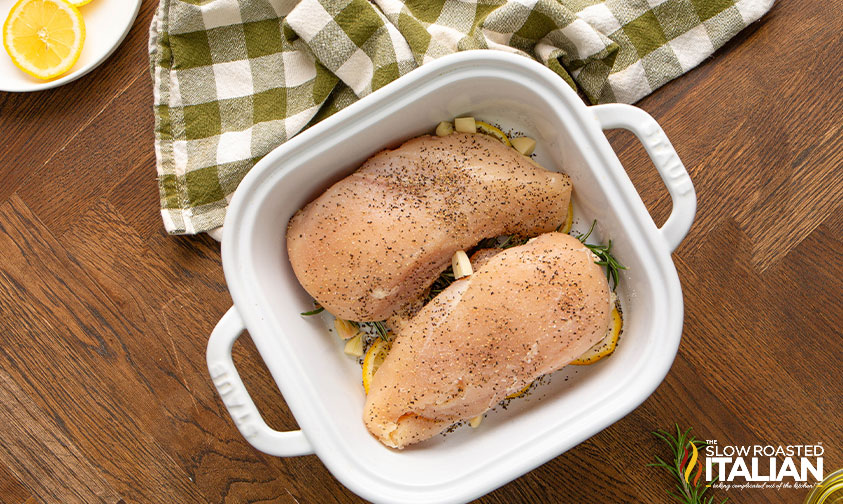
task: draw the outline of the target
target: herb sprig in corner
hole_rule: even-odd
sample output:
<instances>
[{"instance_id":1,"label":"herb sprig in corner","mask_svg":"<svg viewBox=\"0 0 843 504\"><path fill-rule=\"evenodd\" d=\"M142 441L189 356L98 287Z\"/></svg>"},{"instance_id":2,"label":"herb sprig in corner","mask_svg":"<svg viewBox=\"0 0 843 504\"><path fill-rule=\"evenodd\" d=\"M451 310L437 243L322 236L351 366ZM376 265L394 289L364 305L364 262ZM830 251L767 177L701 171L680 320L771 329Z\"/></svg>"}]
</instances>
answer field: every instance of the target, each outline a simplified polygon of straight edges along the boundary
<instances>
[{"instance_id":1,"label":"herb sprig in corner","mask_svg":"<svg viewBox=\"0 0 843 504\"><path fill-rule=\"evenodd\" d=\"M648 466L662 468L675 478L678 494L667 489L667 493L683 504L715 504L714 496L704 497L710 485L717 481L717 476L711 482L701 481L702 467L697 454L708 444L704 441L695 439L690 433L690 428L683 433L676 424L676 436L672 435L666 431L660 430L652 433L670 447L672 454L670 464L657 456L657 463L648 464ZM691 474L694 470L696 465L697 474L691 479ZM725 499L719 504L723 504L729 500Z\"/></svg>"}]
</instances>

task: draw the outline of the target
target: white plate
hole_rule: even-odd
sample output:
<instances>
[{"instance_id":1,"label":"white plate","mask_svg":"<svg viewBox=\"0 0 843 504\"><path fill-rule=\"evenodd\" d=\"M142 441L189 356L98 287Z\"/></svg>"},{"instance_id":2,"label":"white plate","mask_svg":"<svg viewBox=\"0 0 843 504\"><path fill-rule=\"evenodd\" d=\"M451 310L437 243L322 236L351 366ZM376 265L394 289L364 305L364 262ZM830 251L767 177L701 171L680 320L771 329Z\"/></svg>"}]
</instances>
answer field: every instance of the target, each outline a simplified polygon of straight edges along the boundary
<instances>
[{"instance_id":1,"label":"white plate","mask_svg":"<svg viewBox=\"0 0 843 504\"><path fill-rule=\"evenodd\" d=\"M92 70L110 56L123 40L129 31L140 9L141 0L93 0L92 2L79 8L86 24L86 39L79 59L68 72L57 78L45 81L34 78L16 67L4 49L0 55L0 91L19 92L29 92L53 88L78 79ZM18 0L0 0L0 25L5 21L11 9Z\"/></svg>"}]
</instances>

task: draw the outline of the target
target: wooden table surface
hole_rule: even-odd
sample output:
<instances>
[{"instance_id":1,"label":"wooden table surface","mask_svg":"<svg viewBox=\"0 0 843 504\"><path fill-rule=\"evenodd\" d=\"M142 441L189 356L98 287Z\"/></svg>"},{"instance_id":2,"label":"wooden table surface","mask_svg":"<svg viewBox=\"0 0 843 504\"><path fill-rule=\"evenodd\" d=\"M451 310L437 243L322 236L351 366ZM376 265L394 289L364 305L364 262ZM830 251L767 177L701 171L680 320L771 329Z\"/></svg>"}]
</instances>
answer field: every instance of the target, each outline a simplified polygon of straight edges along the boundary
<instances>
[{"instance_id":1,"label":"wooden table surface","mask_svg":"<svg viewBox=\"0 0 843 504\"><path fill-rule=\"evenodd\" d=\"M222 272L218 244L207 237L171 237L164 232L159 218L153 145L152 91L146 56L147 30L156 2L145 0L136 24L119 50L100 68L70 85L34 94L0 94L0 352L0 502L92 503L355 502L360 500L335 480L315 456L281 459L257 453L241 438L213 389L205 365L205 344L215 323L231 304ZM667 453L649 432L660 428L693 427L698 437L733 444L823 444L825 473L843 466L843 337L843 242L843 1L781 3L696 69L637 103L660 121L692 175L700 202L695 225L673 257L683 286L686 315L681 349L663 385L634 412L584 443L481 499L485 503L540 502L668 502L669 477L645 465ZM235 361L267 422L283 431L297 426L247 336L235 347ZM669 196L639 144L628 133L608 134L657 223L669 212ZM714 492L737 503L801 502L807 490Z\"/></svg>"}]
</instances>

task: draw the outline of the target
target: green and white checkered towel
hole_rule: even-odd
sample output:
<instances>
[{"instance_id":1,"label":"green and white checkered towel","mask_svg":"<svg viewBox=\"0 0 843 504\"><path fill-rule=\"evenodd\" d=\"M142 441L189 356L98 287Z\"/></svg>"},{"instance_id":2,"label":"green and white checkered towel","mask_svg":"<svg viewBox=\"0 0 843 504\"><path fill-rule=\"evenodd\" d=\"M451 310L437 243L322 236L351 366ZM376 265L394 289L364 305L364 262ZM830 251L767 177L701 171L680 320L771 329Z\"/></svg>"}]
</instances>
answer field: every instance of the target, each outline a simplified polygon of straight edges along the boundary
<instances>
[{"instance_id":1,"label":"green and white checkered towel","mask_svg":"<svg viewBox=\"0 0 843 504\"><path fill-rule=\"evenodd\" d=\"M222 226L228 202L242 177L263 156L301 130L431 60L458 51L477 49L503 50L534 58L550 68L593 103L637 101L668 81L693 68L735 34L769 10L772 0L376 0L161 0L150 30L150 61L154 82L157 167L165 229L174 234L203 232Z\"/></svg>"}]
</instances>

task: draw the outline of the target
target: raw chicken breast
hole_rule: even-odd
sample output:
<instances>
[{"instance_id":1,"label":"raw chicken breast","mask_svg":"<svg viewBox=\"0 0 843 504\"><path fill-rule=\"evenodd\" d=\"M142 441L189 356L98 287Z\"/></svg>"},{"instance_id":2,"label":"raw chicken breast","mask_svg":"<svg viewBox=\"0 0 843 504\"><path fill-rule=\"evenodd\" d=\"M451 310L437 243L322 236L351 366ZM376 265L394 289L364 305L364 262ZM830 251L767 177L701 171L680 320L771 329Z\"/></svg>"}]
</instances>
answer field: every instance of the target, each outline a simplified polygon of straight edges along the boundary
<instances>
[{"instance_id":1,"label":"raw chicken breast","mask_svg":"<svg viewBox=\"0 0 843 504\"><path fill-rule=\"evenodd\" d=\"M306 291L328 311L338 317L358 321L384 320L419 298L448 265L454 252L471 248L484 238L507 234L534 235L554 230L565 220L572 186L567 175L543 169L513 149L486 135L455 133L445 137L424 136L410 140L394 150L382 151L365 162L356 172L335 184L292 217L287 230L288 253L295 274Z\"/></svg>"},{"instance_id":2,"label":"raw chicken breast","mask_svg":"<svg viewBox=\"0 0 843 504\"><path fill-rule=\"evenodd\" d=\"M369 430L387 446L400 448L431 437L455 422L482 414L509 395L521 390L541 375L558 370L583 353L605 336L611 320L610 289L601 267L594 263L594 256L579 240L567 234L548 233L487 258L484 264L471 275L455 282L418 312L397 335L390 352L374 376L364 410L364 420Z\"/></svg>"}]
</instances>

